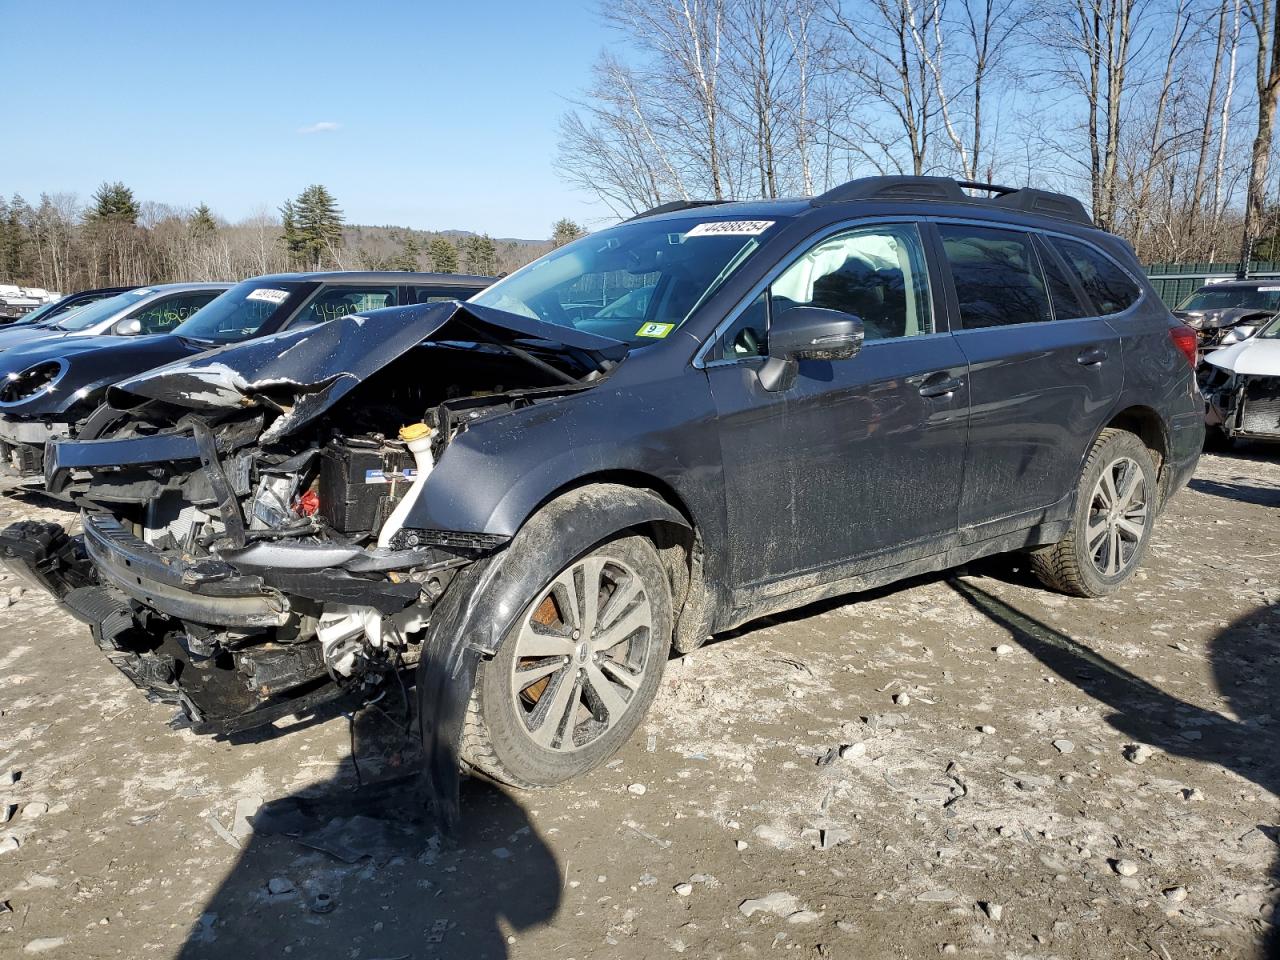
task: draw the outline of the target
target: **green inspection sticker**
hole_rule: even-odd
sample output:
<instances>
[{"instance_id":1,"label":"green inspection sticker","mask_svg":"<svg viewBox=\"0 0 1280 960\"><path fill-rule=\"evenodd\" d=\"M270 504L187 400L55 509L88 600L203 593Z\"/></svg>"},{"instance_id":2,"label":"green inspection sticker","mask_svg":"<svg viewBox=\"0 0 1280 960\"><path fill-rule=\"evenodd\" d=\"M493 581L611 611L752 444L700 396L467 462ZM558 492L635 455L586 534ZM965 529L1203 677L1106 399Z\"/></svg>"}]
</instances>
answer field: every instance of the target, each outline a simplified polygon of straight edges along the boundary
<instances>
[{"instance_id":1,"label":"green inspection sticker","mask_svg":"<svg viewBox=\"0 0 1280 960\"><path fill-rule=\"evenodd\" d=\"M634 334L639 337L658 338L665 338L674 328L676 324L670 323L663 323L654 322L645 324Z\"/></svg>"}]
</instances>

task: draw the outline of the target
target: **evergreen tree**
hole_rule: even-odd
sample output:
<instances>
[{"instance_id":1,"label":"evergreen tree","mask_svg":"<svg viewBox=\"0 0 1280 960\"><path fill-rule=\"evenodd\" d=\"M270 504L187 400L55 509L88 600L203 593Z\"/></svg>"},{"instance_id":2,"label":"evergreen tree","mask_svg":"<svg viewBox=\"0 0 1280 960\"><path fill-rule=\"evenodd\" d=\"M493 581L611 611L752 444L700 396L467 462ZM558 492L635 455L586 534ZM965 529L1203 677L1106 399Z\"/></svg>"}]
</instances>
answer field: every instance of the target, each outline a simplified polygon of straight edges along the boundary
<instances>
[{"instance_id":1,"label":"evergreen tree","mask_svg":"<svg viewBox=\"0 0 1280 960\"><path fill-rule=\"evenodd\" d=\"M562 218L553 225L553 230L551 241L553 248L558 248L585 235L586 231L578 224L567 218Z\"/></svg>"},{"instance_id":2,"label":"evergreen tree","mask_svg":"<svg viewBox=\"0 0 1280 960\"><path fill-rule=\"evenodd\" d=\"M468 236L464 242L464 254L467 272L474 275L493 275L496 271L496 246L488 234L480 236Z\"/></svg>"},{"instance_id":3,"label":"evergreen tree","mask_svg":"<svg viewBox=\"0 0 1280 960\"><path fill-rule=\"evenodd\" d=\"M217 230L217 224L208 205L201 203L195 210L189 220L189 229L193 237L200 238L213 235Z\"/></svg>"},{"instance_id":4,"label":"evergreen tree","mask_svg":"<svg viewBox=\"0 0 1280 960\"><path fill-rule=\"evenodd\" d=\"M19 194L15 193L7 204L0 196L0 282L21 283L30 282L22 278L31 276L34 264L30 262L28 255L33 235L34 211Z\"/></svg>"},{"instance_id":5,"label":"evergreen tree","mask_svg":"<svg viewBox=\"0 0 1280 960\"><path fill-rule=\"evenodd\" d=\"M292 268L301 265L304 255L304 246L299 232L297 211L293 200L287 200L280 208L282 223L282 229L281 242L285 249L287 265Z\"/></svg>"},{"instance_id":6,"label":"evergreen tree","mask_svg":"<svg viewBox=\"0 0 1280 960\"><path fill-rule=\"evenodd\" d=\"M421 250L411 232L405 234L400 253L392 261L392 269L410 272L417 271L419 267L419 258Z\"/></svg>"},{"instance_id":7,"label":"evergreen tree","mask_svg":"<svg viewBox=\"0 0 1280 960\"><path fill-rule=\"evenodd\" d=\"M429 242L427 251L433 271L447 274L456 273L458 268L458 256L456 248L448 239L442 236L437 236Z\"/></svg>"},{"instance_id":8,"label":"evergreen tree","mask_svg":"<svg viewBox=\"0 0 1280 960\"><path fill-rule=\"evenodd\" d=\"M308 264L314 264L314 269L322 269L326 255L331 261L336 259L336 251L342 246L342 235L343 217L335 199L324 186L316 184L308 187L301 193L294 203L297 236Z\"/></svg>"},{"instance_id":9,"label":"evergreen tree","mask_svg":"<svg viewBox=\"0 0 1280 960\"><path fill-rule=\"evenodd\" d=\"M103 183L92 196L92 205L87 216L90 220L107 223L136 224L140 209L131 189L119 181L111 183Z\"/></svg>"}]
</instances>

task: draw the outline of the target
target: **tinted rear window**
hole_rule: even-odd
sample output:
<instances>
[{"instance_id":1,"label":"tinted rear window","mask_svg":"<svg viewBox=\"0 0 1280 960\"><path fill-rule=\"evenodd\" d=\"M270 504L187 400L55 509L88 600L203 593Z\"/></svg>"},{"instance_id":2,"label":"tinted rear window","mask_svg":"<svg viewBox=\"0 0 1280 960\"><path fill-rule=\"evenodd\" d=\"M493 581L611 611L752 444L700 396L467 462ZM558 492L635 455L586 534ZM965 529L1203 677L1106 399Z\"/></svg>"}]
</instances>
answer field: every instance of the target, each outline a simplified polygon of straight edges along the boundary
<instances>
[{"instance_id":1,"label":"tinted rear window","mask_svg":"<svg viewBox=\"0 0 1280 960\"><path fill-rule=\"evenodd\" d=\"M1073 270L1100 315L1118 313L1133 305L1141 295L1140 289L1119 267L1100 251L1085 243L1054 236L1050 241Z\"/></svg>"},{"instance_id":2,"label":"tinted rear window","mask_svg":"<svg viewBox=\"0 0 1280 960\"><path fill-rule=\"evenodd\" d=\"M969 329L1047 321L1052 319L1049 301L1032 238L1028 233L963 225L940 225L939 229L955 286L963 328Z\"/></svg>"},{"instance_id":3,"label":"tinted rear window","mask_svg":"<svg viewBox=\"0 0 1280 960\"><path fill-rule=\"evenodd\" d=\"M1056 320L1076 319L1090 316L1091 311L1079 298L1056 254L1047 245L1048 237L1041 237L1040 257Z\"/></svg>"}]
</instances>

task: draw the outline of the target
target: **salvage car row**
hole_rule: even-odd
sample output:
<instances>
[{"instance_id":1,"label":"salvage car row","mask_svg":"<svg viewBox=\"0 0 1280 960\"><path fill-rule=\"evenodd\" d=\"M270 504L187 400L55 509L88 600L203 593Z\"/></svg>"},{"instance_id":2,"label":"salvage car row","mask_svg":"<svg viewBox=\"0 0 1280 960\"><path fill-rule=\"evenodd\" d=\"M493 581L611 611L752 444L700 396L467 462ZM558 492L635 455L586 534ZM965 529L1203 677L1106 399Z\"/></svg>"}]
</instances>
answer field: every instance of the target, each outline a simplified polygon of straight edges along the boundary
<instances>
[{"instance_id":1,"label":"salvage car row","mask_svg":"<svg viewBox=\"0 0 1280 960\"><path fill-rule=\"evenodd\" d=\"M395 273L353 290L330 274L263 278L234 287L167 332L151 333L146 361L120 360L100 375L74 373L65 345L18 372L9 407L104 389L94 401L31 414L67 433L44 444L45 489L80 505L83 534L72 537L57 524L17 523L0 534L4 562L88 625L98 648L149 697L176 706L175 723L220 736L340 701L356 706L382 697L416 663L419 714L430 778L447 815L461 763L516 786L550 786L602 763L631 736L656 693L670 650L687 653L715 634L766 614L1006 551L1024 551L1047 586L1090 598L1117 591L1143 562L1159 513L1193 473L1205 435L1195 333L1163 307L1126 244L1096 227L1073 197L929 177L858 179L810 200L670 204L561 247L463 301L435 279ZM129 357L140 331L117 329L99 351Z\"/></svg>"},{"instance_id":2,"label":"salvage car row","mask_svg":"<svg viewBox=\"0 0 1280 960\"><path fill-rule=\"evenodd\" d=\"M212 348L330 320L356 312L398 305L467 298L487 286L491 278L396 272L331 272L258 277L239 283L170 283L125 290L93 291L63 299L48 310L0 330L0 463L24 482L43 485L44 448L48 440L74 438L86 419L102 403L108 388L123 379ZM76 300L70 310L57 307Z\"/></svg>"}]
</instances>

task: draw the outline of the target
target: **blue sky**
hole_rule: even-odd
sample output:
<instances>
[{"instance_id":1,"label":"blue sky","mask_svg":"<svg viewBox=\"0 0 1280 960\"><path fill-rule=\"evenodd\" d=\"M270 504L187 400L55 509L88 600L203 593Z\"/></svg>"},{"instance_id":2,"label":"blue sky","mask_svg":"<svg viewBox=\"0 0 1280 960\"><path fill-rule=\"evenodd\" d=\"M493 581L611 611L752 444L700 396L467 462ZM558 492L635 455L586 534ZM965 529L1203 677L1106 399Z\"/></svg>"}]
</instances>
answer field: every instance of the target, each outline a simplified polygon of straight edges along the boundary
<instances>
[{"instance_id":1,"label":"blue sky","mask_svg":"<svg viewBox=\"0 0 1280 960\"><path fill-rule=\"evenodd\" d=\"M34 199L43 191L88 194L103 180L124 180L140 198L189 207L203 201L231 221L279 204L311 183L324 183L336 195L350 222L475 230L497 236L544 238L561 215L598 224L608 212L561 182L554 170L558 117L588 81L591 62L613 38L601 27L593 0L425 0L421 2L301 0L172 0L164 3L139 0L0 0L5 68L0 88L0 127L17 136L0 146L0 193Z\"/></svg>"}]
</instances>

